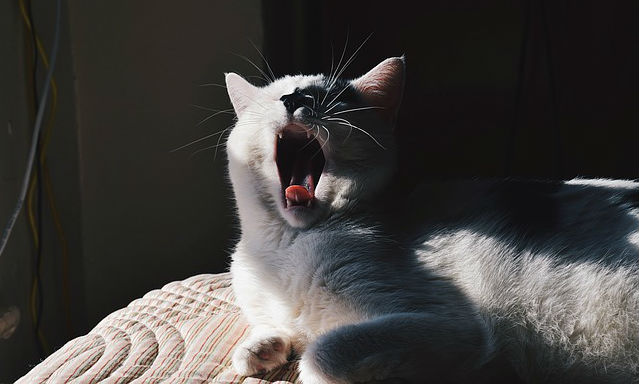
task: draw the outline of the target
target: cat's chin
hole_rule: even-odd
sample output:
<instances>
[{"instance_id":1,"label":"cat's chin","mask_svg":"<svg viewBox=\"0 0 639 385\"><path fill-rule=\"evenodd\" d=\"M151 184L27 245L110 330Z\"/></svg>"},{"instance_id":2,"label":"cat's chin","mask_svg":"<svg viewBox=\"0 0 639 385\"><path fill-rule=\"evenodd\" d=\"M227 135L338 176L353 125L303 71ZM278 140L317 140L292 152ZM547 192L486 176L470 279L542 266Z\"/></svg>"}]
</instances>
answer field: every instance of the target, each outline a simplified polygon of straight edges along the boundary
<instances>
[{"instance_id":1,"label":"cat's chin","mask_svg":"<svg viewBox=\"0 0 639 385\"><path fill-rule=\"evenodd\" d=\"M319 203L315 198L309 208L301 205L287 206L285 202L283 202L280 208L281 215L291 227L302 229L308 228L315 224L321 215L321 209L318 204Z\"/></svg>"}]
</instances>

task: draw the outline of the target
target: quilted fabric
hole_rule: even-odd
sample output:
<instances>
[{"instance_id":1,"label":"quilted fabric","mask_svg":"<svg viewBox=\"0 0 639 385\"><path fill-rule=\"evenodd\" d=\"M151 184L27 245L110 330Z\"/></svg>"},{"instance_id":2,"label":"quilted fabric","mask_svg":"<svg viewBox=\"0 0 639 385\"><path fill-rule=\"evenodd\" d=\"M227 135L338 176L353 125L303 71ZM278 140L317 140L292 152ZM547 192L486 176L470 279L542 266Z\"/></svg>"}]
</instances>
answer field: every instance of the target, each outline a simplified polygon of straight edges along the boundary
<instances>
[{"instance_id":1,"label":"quilted fabric","mask_svg":"<svg viewBox=\"0 0 639 385\"><path fill-rule=\"evenodd\" d=\"M295 383L298 377L296 363L291 363L280 369L260 377L241 377L234 372L230 362L233 349L247 334L248 326L240 316L239 308L235 305L230 283L230 273L213 275L209 274L195 276L180 282L173 282L134 301L127 307L111 314L104 319L88 334L70 341L17 381L17 383L262 383Z\"/></svg>"}]
</instances>

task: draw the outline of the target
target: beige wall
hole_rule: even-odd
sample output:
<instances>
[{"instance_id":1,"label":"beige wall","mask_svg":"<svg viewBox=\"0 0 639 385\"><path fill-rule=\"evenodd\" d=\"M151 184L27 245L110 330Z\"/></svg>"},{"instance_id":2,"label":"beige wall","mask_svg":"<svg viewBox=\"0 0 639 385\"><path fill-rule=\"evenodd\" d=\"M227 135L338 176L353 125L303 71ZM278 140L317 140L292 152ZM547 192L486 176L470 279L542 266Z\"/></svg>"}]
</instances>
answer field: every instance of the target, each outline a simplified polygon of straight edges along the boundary
<instances>
[{"instance_id":1,"label":"beige wall","mask_svg":"<svg viewBox=\"0 0 639 385\"><path fill-rule=\"evenodd\" d=\"M199 273L225 270L233 231L233 206L225 173L224 150L214 162L212 149L189 157L196 150L216 143L210 140L173 154L169 150L232 124L231 115L220 115L197 127L197 123L208 114L191 104L220 109L230 108L224 88L198 86L204 83L223 83L223 73L230 70L254 76L255 70L232 52L248 56L258 63L258 56L248 40L262 45L261 1L99 1L67 0L64 4L63 38L56 75L61 92L56 132L49 150L51 174L70 248L73 328L75 334L84 333L104 316L155 287ZM23 33L16 4L4 1L0 7L2 35L13 37L1 43L10 60L0 60L2 87L0 91L0 167L2 188L0 198L0 221L3 227L17 192L31 129L28 122ZM8 250L0 261L0 307L15 303L24 309L29 289L32 253L25 222L22 218ZM54 347L67 341L60 287L61 257L50 220L45 217L45 295L44 332ZM23 313L24 319L16 335L7 341L0 340L0 380L11 381L35 363L34 343L27 313ZM53 6L34 2L34 13L46 46L52 33ZM14 134L7 135L6 122L14 119Z\"/></svg>"}]
</instances>

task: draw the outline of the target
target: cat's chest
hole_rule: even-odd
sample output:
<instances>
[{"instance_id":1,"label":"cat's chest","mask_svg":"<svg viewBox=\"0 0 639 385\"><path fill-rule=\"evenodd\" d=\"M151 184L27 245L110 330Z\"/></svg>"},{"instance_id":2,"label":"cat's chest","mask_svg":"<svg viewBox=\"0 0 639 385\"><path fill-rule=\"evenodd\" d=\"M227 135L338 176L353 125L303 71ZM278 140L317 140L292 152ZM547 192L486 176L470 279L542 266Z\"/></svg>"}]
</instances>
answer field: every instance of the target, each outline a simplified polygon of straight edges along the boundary
<instances>
[{"instance_id":1,"label":"cat's chest","mask_svg":"<svg viewBox=\"0 0 639 385\"><path fill-rule=\"evenodd\" d=\"M341 297L330 289L322 272L331 257L330 250L303 241L287 247L266 252L255 250L250 257L234 263L247 275L243 282L252 282L252 290L240 290L252 297L252 306L258 306L263 314L281 324L311 338L342 325L361 321L363 316L349 305L346 299Z\"/></svg>"},{"instance_id":2,"label":"cat's chest","mask_svg":"<svg viewBox=\"0 0 639 385\"><path fill-rule=\"evenodd\" d=\"M302 242L281 253L287 261L279 270L279 276L281 301L289 307L290 320L299 329L304 331L304 333L317 335L345 324L361 321L363 316L348 304L348 299L341 296L331 289L323 272L325 265L331 258L331 250L314 247L310 247Z\"/></svg>"}]
</instances>

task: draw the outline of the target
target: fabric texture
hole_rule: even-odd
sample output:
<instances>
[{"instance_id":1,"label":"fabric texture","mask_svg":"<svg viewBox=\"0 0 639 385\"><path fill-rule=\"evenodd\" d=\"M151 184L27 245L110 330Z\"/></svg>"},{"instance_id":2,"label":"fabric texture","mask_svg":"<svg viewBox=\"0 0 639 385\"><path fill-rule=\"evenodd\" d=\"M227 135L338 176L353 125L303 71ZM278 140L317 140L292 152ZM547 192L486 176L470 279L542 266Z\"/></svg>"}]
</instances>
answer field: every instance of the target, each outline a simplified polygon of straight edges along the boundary
<instances>
[{"instance_id":1,"label":"fabric texture","mask_svg":"<svg viewBox=\"0 0 639 385\"><path fill-rule=\"evenodd\" d=\"M248 327L234 302L230 273L198 275L185 280L168 284L161 289L149 292L142 298L135 300L125 308L117 311L104 318L90 333L70 341L17 381L17 383L263 383L296 383L298 378L296 362L290 363L280 369L259 377L243 377L236 374L231 367L231 358L234 348L248 333Z\"/></svg>"}]
</instances>

